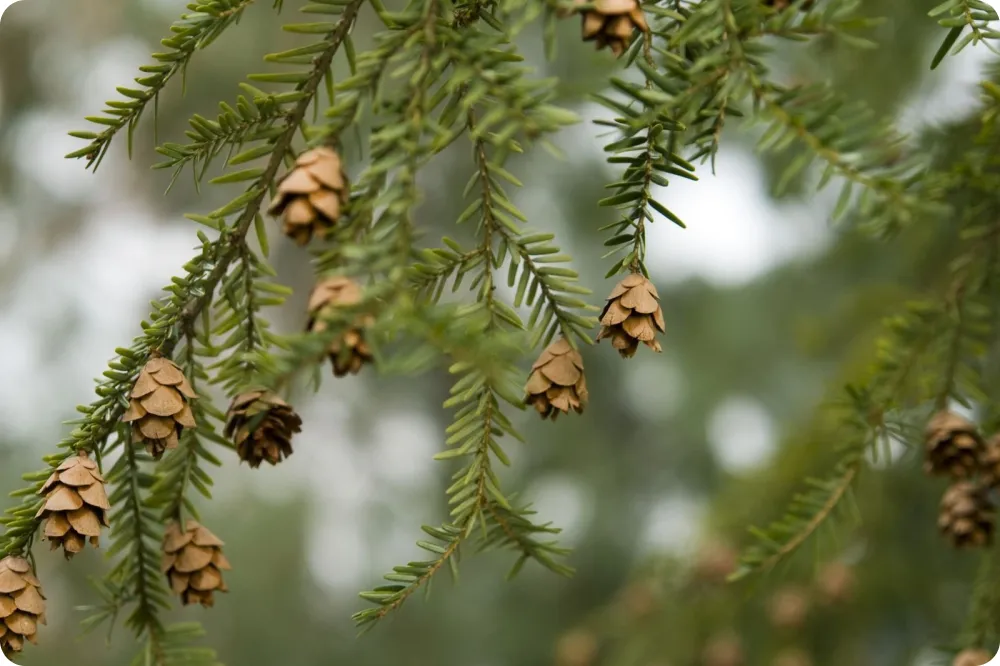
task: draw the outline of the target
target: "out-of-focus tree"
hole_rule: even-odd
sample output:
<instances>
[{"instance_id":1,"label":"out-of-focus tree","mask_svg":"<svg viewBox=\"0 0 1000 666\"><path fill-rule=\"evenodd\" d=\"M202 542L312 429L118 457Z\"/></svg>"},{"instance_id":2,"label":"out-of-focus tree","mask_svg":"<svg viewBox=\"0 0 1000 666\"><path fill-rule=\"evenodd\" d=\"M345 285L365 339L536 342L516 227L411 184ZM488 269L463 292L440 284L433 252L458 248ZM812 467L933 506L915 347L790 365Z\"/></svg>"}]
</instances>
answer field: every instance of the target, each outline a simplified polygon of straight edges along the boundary
<instances>
[{"instance_id":1,"label":"out-of-focus tree","mask_svg":"<svg viewBox=\"0 0 1000 666\"><path fill-rule=\"evenodd\" d=\"M87 549L68 565L35 538L36 495L11 512L2 544L13 555L31 548L48 598L48 625L23 663L161 663L183 656L235 664L282 660L291 664L915 664L929 646L953 651L997 643L996 571L973 553L956 552L938 534L938 504L949 484L922 474L924 427L932 412L962 401L978 427L965 432L973 441L975 465L962 467L962 455L946 459L977 479L990 477L985 438L996 427L992 191L996 89L947 127L920 127L915 141L898 140L891 126L877 121L904 109L921 87L957 76L951 56L928 68L949 31L947 48L993 37L986 5L818 0L811 6L710 0L645 6L620 60L578 43L577 20L558 20L556 3L417 3L391 11L357 5L313 3L334 25L304 26L286 1L279 20L300 25L282 34L267 3L205 3L105 116L132 118L136 100L146 111L132 123L95 125L81 154L88 162L109 152L90 181L110 198L154 211L172 227L182 212L220 210L231 201L225 187L196 187L189 170L267 185L293 167L269 157L338 139L355 193L334 239L312 261L265 220L266 259L292 291L287 303L270 307L276 334L260 325L240 340L225 323L257 321L256 305L284 292L278 286L263 292L231 273L208 328L188 330L187 306L226 271L213 272L223 258L257 280L267 272L253 214L265 195L241 203L231 216L197 219L207 227L201 262L173 286L160 319L171 324L145 330L99 391L106 406L89 412L47 464L58 467L74 449L101 453L115 514L111 564ZM347 617L354 601L321 586L316 573L342 567L337 539L318 534L323 517L346 509L323 495L271 499L258 486L294 482L294 474L328 464L320 450L352 448L322 435L324 405L335 403L350 417L349 434L360 448L390 413L419 411L448 426L439 407L452 381L438 370L402 380L391 372L326 383L316 399L294 381L289 395L305 418L295 453L281 467L218 472L215 502L197 501L200 519L226 542L228 595L217 595L214 611L154 611L165 585L158 567L147 571L135 561L156 556L154 539L135 540L127 504L158 540L162 517L190 514L174 492L178 471L200 458L194 452L230 461L237 455L213 443L222 428L189 434L159 463L146 462L108 416L127 406L106 399L127 394L152 347L162 347L221 408L249 379L266 385L285 375L281 362L308 358L339 326L297 337L311 286L336 266L379 278L362 305L392 303L397 321L381 317L383 370L418 370L413 349L389 345L394 336L425 331L431 344L470 358L502 404L510 390L480 347L446 310L408 310L425 302L397 303L398 292L426 296L429 290L378 289L432 279L441 286L462 265L479 288L495 281L485 264L457 256L496 243L498 264L533 244L506 237L516 203L535 228L556 231L584 285L602 296L607 269L646 272L655 281L668 330L662 355L622 362L606 343L583 350L590 400L585 413L542 424L504 407L529 446L506 444L513 469L501 475L504 489L552 487L553 478L574 489L584 511L571 536L568 580L529 562L512 582L510 552L463 558L460 585L448 585L443 571L428 602L407 604L395 621L357 641ZM161 5L105 1L58 10L44 0L16 4L0 28L0 159L3 216L16 230L1 278L12 285L47 252L71 245L100 223L100 200L27 140L34 120L77 114L81 102L93 104L91 61L123 34L153 41L162 33ZM700 160L760 142L761 162L773 196L817 203L817 216L844 218L827 249L731 289L697 281L669 283L646 253L645 229L597 206L603 186L624 216L670 226L672 192L644 179L639 156L675 188L691 162L703 182L712 167ZM606 142L612 159L560 161L534 148L517 155L506 132L522 131L522 139L561 126L564 115L519 96L517 67L497 54L505 25L521 54L554 82L550 102L592 116L587 95L598 93L611 105L596 113L615 122ZM734 474L717 456L707 424L725 397L750 394L781 425L782 444L767 468ZM663 496L688 498L706 507L710 540L693 558L645 553L643 521ZM395 273L394 232L409 227L409 158L422 167L412 224L419 248L450 234L461 249L445 244L416 273ZM70 300L44 323L56 331L44 335L51 364L57 369L75 343L69 322L102 316ZM472 200L462 194L471 169L498 191L513 190L506 173L527 185L483 204L479 228L453 226ZM416 124L421 76L444 66L438 135ZM394 527L406 493L380 482L365 511L372 532ZM2 470L7 488L41 451L54 447L44 441L5 445ZM386 80L370 109L348 95L370 84L377 64L397 51L404 76ZM202 621L209 636L165 653L158 623ZM148 581L154 602L125 626L106 616L79 644L77 621L121 604L126 614L142 610ZM524 261L506 290L507 268L497 271L496 290L479 289L480 302L515 298ZM614 2L581 8L591 29L613 30ZM737 562L747 525L785 518ZM552 141L569 152L597 132L563 129ZM554 320L579 345L590 334L571 312ZM172 170L148 172L136 167L165 159L185 168L165 198ZM332 60L333 104L324 98L326 81L305 72ZM419 513L446 516L450 507L421 491ZM277 66L250 80L252 90L237 84L267 53ZM399 549L369 549L374 569L394 565ZM487 307L486 334L519 316ZM399 590L374 590L375 609L396 606ZM429 36L412 28L419 17L441 18L440 31ZM188 54L185 29L217 39ZM775 575L725 584L733 570ZM456 514L503 526L491 511ZM405 591L423 573L396 571ZM813 194L817 177L843 190ZM785 516L789 498L806 491L804 503ZM695 210L682 215L689 227L705 223ZM506 511L494 492L480 506ZM47 400L79 400L52 387ZM948 453L962 427L940 439ZM554 60L544 60L542 43L555 42ZM85 578L104 579L102 600ZM201 424L222 415L201 407ZM207 350L231 361L212 367ZM36 492L51 470L29 479ZM274 342L264 357L243 354ZM625 248L607 264L606 246ZM438 531L447 553L454 534ZM226 156L243 154L225 173ZM205 387L207 376L221 377L218 387Z\"/></svg>"}]
</instances>

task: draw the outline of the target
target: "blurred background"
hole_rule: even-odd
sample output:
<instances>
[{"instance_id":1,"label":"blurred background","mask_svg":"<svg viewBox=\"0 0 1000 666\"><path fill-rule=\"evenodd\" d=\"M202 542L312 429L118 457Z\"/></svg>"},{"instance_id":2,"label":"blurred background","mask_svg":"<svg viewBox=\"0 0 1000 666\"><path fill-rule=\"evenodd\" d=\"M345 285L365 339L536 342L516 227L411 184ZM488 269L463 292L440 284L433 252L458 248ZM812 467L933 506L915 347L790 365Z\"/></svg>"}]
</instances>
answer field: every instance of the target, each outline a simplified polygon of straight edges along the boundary
<instances>
[{"instance_id":1,"label":"blurred background","mask_svg":"<svg viewBox=\"0 0 1000 666\"><path fill-rule=\"evenodd\" d=\"M863 523L817 554L806 547L787 570L752 587L720 585L750 525L774 520L806 476L828 470L836 442L817 407L830 388L854 378L872 358L879 319L945 270L928 252L928 230L909 232L888 247L827 223L837 188L816 195L808 185L778 200L770 192L784 159L755 157L753 131L731 133L713 174L706 164L699 183L676 182L662 198L690 227L684 231L665 221L650 228L648 265L662 297L668 330L662 356L646 352L626 363L605 344L584 350L592 401L585 415L543 424L531 413L515 415L530 443L507 446L515 461L504 486L534 502L541 518L561 525L577 576L564 580L530 563L512 583L503 580L514 556L497 552L463 559L459 585L441 575L427 601L415 596L395 617L358 639L349 615L365 604L355 596L396 564L418 558L419 524L441 522L450 466L432 461L450 417L441 407L450 382L443 372L405 379L366 374L325 383L320 393L292 396L305 422L293 456L278 467L251 471L230 458L217 477L215 502L202 504L204 522L224 540L234 568L216 608L179 610L176 616L203 621L221 660L231 666L376 666L899 666L936 664L930 647L953 639L964 617L978 556L954 553L934 529L941 486L924 478L912 457L901 455L863 477L858 496ZM170 173L148 169L156 159L151 116L144 120L132 162L118 141L96 175L62 156L82 145L66 135L128 83L184 9L182 0L22 0L4 13L0 34L0 488L12 489L64 435L75 405L92 400L92 379L136 333L150 301L194 253L196 228L182 213L209 211L229 199L226 188L196 189L184 179L164 198ZM774 72L785 80L826 79L917 133L930 131L945 143L976 110L976 86L990 52L972 47L931 73L928 62L945 34L926 14L934 0L870 0L860 11L891 18L869 36L883 45L873 53L832 41L775 50ZM516 200L534 227L556 232L599 304L610 287L599 228L613 212L595 207L603 185L618 178L602 157L600 130L586 122L559 135L563 161L539 150L507 167L527 184ZM188 70L185 95L175 80L159 103L158 139L179 140L192 112L214 117L219 100L233 101L246 72L266 70L261 55L300 43L278 25L298 21L296 1L288 0L281 18L262 0ZM86 580L107 568L101 552L89 550L68 565L42 546L36 550L51 608L40 646L24 652L23 664L124 665L136 650L123 628L80 636L78 606L97 601ZM599 90L616 63L579 41L576 20L561 24L559 58L545 64L538 33L527 31L521 47L542 73L561 77L560 101L590 119L602 114L585 96ZM459 213L471 155L461 141L424 175L425 201L417 215L432 244ZM297 294L270 317L278 332L298 331L312 274L307 254L282 238L272 227L272 263ZM355 42L362 50L378 26L369 11L357 24Z\"/></svg>"}]
</instances>

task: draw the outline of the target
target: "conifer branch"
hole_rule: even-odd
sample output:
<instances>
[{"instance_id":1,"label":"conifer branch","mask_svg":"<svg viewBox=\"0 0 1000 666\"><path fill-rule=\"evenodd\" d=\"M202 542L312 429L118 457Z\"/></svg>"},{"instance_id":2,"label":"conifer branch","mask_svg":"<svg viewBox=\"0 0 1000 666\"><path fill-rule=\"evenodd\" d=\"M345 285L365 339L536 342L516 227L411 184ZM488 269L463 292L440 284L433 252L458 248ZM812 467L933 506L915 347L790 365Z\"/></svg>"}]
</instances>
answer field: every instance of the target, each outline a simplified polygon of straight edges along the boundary
<instances>
[{"instance_id":1,"label":"conifer branch","mask_svg":"<svg viewBox=\"0 0 1000 666\"><path fill-rule=\"evenodd\" d=\"M86 158L86 167L96 170L106 154L115 136L123 129L127 130L129 157L132 153L134 131L147 105L152 101L155 107L158 96L176 74L183 74L196 51L206 48L230 26L237 22L245 9L253 4L254 0L203 0L187 6L193 11L183 14L171 27L171 36L160 41L169 51L152 54L158 64L141 66L138 70L146 75L135 79L140 88L119 87L118 91L126 99L109 101L103 115L86 117L89 122L108 128L101 132L81 131L70 132L71 136L91 141L86 147L68 154L67 158Z\"/></svg>"}]
</instances>

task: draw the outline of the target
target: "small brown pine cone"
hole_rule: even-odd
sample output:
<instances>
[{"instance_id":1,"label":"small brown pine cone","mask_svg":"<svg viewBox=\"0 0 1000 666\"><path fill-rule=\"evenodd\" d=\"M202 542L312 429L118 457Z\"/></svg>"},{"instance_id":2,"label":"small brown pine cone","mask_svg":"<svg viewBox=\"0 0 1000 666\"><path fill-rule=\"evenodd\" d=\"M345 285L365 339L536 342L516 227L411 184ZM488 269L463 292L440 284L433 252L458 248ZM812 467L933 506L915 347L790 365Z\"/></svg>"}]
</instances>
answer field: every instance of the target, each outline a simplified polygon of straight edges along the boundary
<instances>
[{"instance_id":1,"label":"small brown pine cone","mask_svg":"<svg viewBox=\"0 0 1000 666\"><path fill-rule=\"evenodd\" d=\"M283 233L291 238L300 246L308 244L314 235L322 237L335 226L348 202L349 187L339 154L328 147L319 147L302 153L297 159L295 165L278 184L277 193L268 210L270 215L283 215Z\"/></svg>"},{"instance_id":2,"label":"small brown pine cone","mask_svg":"<svg viewBox=\"0 0 1000 666\"><path fill-rule=\"evenodd\" d=\"M582 357L565 338L561 338L544 350L532 367L532 371L525 388L527 404L534 406L543 419L550 418L555 420L560 412L569 413L571 409L581 414L589 398L586 383Z\"/></svg>"},{"instance_id":3,"label":"small brown pine cone","mask_svg":"<svg viewBox=\"0 0 1000 666\"><path fill-rule=\"evenodd\" d=\"M625 359L634 356L641 341L656 352L662 351L660 344L656 339L656 332L665 333L665 324L657 290L653 284L642 275L633 272L617 284L609 296L601 317L602 328L596 340L610 338L613 346Z\"/></svg>"},{"instance_id":4,"label":"small brown pine cone","mask_svg":"<svg viewBox=\"0 0 1000 666\"><path fill-rule=\"evenodd\" d=\"M592 9L582 11L582 41L595 41L598 50L608 46L616 57L620 57L630 45L635 29L648 33L649 28L642 8L637 0L594 0ZM577 0L577 4L586 4L585 0Z\"/></svg>"},{"instance_id":5,"label":"small brown pine cone","mask_svg":"<svg viewBox=\"0 0 1000 666\"><path fill-rule=\"evenodd\" d=\"M956 655L951 666L984 666L992 660L993 655L982 649L965 649Z\"/></svg>"},{"instance_id":6,"label":"small brown pine cone","mask_svg":"<svg viewBox=\"0 0 1000 666\"><path fill-rule=\"evenodd\" d=\"M736 570L739 560L739 554L727 544L720 541L714 541L705 545L698 553L693 564L692 574L699 581L712 584L720 584L725 582L728 576Z\"/></svg>"},{"instance_id":7,"label":"small brown pine cone","mask_svg":"<svg viewBox=\"0 0 1000 666\"><path fill-rule=\"evenodd\" d=\"M940 531L949 537L957 548L986 546L991 543L994 526L994 508L984 487L965 481L958 481L948 488L941 501L938 523Z\"/></svg>"},{"instance_id":8,"label":"small brown pine cone","mask_svg":"<svg viewBox=\"0 0 1000 666\"><path fill-rule=\"evenodd\" d=\"M994 488L1000 487L1000 432L988 440L980 452L979 469L983 483L989 487Z\"/></svg>"},{"instance_id":9,"label":"small brown pine cone","mask_svg":"<svg viewBox=\"0 0 1000 666\"><path fill-rule=\"evenodd\" d=\"M16 556L8 556L0 561L0 650L8 656L21 651L25 640L36 644L37 624L46 624L45 613L46 609L45 598L41 592L41 583L32 573L30 563L26 559Z\"/></svg>"},{"instance_id":10,"label":"small brown pine cone","mask_svg":"<svg viewBox=\"0 0 1000 666\"><path fill-rule=\"evenodd\" d=\"M773 666L813 666L813 661L808 653L800 649L794 648L787 648L777 654L773 662Z\"/></svg>"},{"instance_id":11,"label":"small brown pine cone","mask_svg":"<svg viewBox=\"0 0 1000 666\"><path fill-rule=\"evenodd\" d=\"M762 4L773 8L780 11L783 10L792 4L793 0L762 0ZM801 5L800 9L804 11L812 7L814 0L809 0Z\"/></svg>"},{"instance_id":12,"label":"small brown pine cone","mask_svg":"<svg viewBox=\"0 0 1000 666\"><path fill-rule=\"evenodd\" d=\"M89 458L86 452L82 451L77 455L67 458L52 474L38 492L47 499L35 517L45 520L44 537L49 539L52 551L61 546L67 559L82 551L88 538L93 547L98 547L101 526L109 527L108 514L110 506L106 492L104 479L98 469L97 463Z\"/></svg>"},{"instance_id":13,"label":"small brown pine cone","mask_svg":"<svg viewBox=\"0 0 1000 666\"><path fill-rule=\"evenodd\" d=\"M816 578L816 586L824 603L833 604L846 602L852 597L856 584L856 578L852 568L841 562L831 562L823 567Z\"/></svg>"},{"instance_id":14,"label":"small brown pine cone","mask_svg":"<svg viewBox=\"0 0 1000 666\"><path fill-rule=\"evenodd\" d=\"M309 299L308 310L310 317L306 327L310 331L322 332L328 326L320 318L330 308L354 306L361 301L361 288L357 283L347 277L327 277L315 285ZM353 328L348 329L339 340L335 340L330 346L329 353L335 376L342 377L348 374L357 374L364 364L371 362L373 358L371 350L366 341L363 329L371 324L373 319L370 315L360 319Z\"/></svg>"},{"instance_id":15,"label":"small brown pine cone","mask_svg":"<svg viewBox=\"0 0 1000 666\"><path fill-rule=\"evenodd\" d=\"M291 442L293 434L301 431L302 420L285 401L269 391L254 390L236 396L229 407L225 429L226 436L233 439L240 459L247 462L251 468L257 468L265 460L273 466L293 453Z\"/></svg>"},{"instance_id":16,"label":"small brown pine cone","mask_svg":"<svg viewBox=\"0 0 1000 666\"><path fill-rule=\"evenodd\" d=\"M925 456L924 469L926 473L960 479L970 477L977 471L983 443L975 425L963 417L950 411L941 411L934 415L927 425L925 431Z\"/></svg>"},{"instance_id":17,"label":"small brown pine cone","mask_svg":"<svg viewBox=\"0 0 1000 666\"><path fill-rule=\"evenodd\" d=\"M582 629L576 629L565 634L557 641L555 662L556 666L592 666L596 664L599 651L599 645L595 636L589 631Z\"/></svg>"},{"instance_id":18,"label":"small brown pine cone","mask_svg":"<svg viewBox=\"0 0 1000 666\"><path fill-rule=\"evenodd\" d=\"M797 629L803 625L809 613L811 604L808 592L800 587L790 585L777 590L770 600L768 607L768 615L773 626L780 629Z\"/></svg>"},{"instance_id":19,"label":"small brown pine cone","mask_svg":"<svg viewBox=\"0 0 1000 666\"><path fill-rule=\"evenodd\" d=\"M206 528L193 520L188 520L183 532L177 522L171 522L166 529L163 545L162 569L167 577L173 592L181 597L182 604L199 603L206 607L214 606L214 592L228 592L221 571L232 569L221 549L224 543Z\"/></svg>"},{"instance_id":20,"label":"small brown pine cone","mask_svg":"<svg viewBox=\"0 0 1000 666\"><path fill-rule=\"evenodd\" d=\"M133 442L143 442L148 452L156 459L161 458L165 450L176 448L179 442L179 437L184 428L192 428L197 426L188 400L198 398L179 367L166 358L154 356L142 369L130 395L129 407L121 420L132 424Z\"/></svg>"},{"instance_id":21,"label":"small brown pine cone","mask_svg":"<svg viewBox=\"0 0 1000 666\"><path fill-rule=\"evenodd\" d=\"M700 666L743 666L745 662L742 640L735 634L722 634L713 638L706 644L701 656Z\"/></svg>"}]
</instances>

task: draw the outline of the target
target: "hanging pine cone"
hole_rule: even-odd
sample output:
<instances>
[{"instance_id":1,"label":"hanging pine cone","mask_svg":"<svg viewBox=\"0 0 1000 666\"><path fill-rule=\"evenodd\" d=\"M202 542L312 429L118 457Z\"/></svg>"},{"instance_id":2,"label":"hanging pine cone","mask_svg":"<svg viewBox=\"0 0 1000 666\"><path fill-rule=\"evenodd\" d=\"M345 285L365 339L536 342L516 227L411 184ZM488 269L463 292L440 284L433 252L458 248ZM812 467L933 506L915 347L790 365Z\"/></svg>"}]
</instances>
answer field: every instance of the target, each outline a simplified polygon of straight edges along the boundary
<instances>
[{"instance_id":1,"label":"hanging pine cone","mask_svg":"<svg viewBox=\"0 0 1000 666\"><path fill-rule=\"evenodd\" d=\"M642 275L633 272L617 284L609 296L605 307L601 314L602 328L596 340L610 338L613 346L625 359L634 356L640 341L658 353L663 350L656 338L656 332L665 332L665 324L657 290L653 284Z\"/></svg>"},{"instance_id":2,"label":"hanging pine cone","mask_svg":"<svg viewBox=\"0 0 1000 666\"><path fill-rule=\"evenodd\" d=\"M320 318L330 309L355 305L361 301L361 290L359 285L351 279L339 276L326 278L315 285L309 299L308 308L310 316L307 326L308 331L322 332L328 326ZM359 322L331 344L329 354L335 376L342 377L348 374L357 374L364 364L372 362L373 357L370 348L366 342L363 329L372 323L373 317L365 316Z\"/></svg>"},{"instance_id":3,"label":"hanging pine cone","mask_svg":"<svg viewBox=\"0 0 1000 666\"><path fill-rule=\"evenodd\" d=\"M275 394L262 390L254 390L236 396L229 407L225 429L226 436L233 439L240 459L247 462L251 468L257 468L264 461L275 465L292 454L291 438L293 434L301 431L302 420L287 403Z\"/></svg>"},{"instance_id":4,"label":"hanging pine cone","mask_svg":"<svg viewBox=\"0 0 1000 666\"><path fill-rule=\"evenodd\" d=\"M798 629L803 625L810 610L811 603L807 590L794 585L789 585L777 590L770 600L768 607L768 613L770 621L777 629Z\"/></svg>"},{"instance_id":5,"label":"hanging pine cone","mask_svg":"<svg viewBox=\"0 0 1000 666\"><path fill-rule=\"evenodd\" d=\"M831 562L824 566L817 576L816 585L823 603L830 604L842 603L848 601L853 595L856 584L856 577L851 567L841 562Z\"/></svg>"},{"instance_id":6,"label":"hanging pine cone","mask_svg":"<svg viewBox=\"0 0 1000 666\"><path fill-rule=\"evenodd\" d=\"M984 666L991 661L993 656L984 650L980 649L965 649L956 655L951 666Z\"/></svg>"},{"instance_id":7,"label":"hanging pine cone","mask_svg":"<svg viewBox=\"0 0 1000 666\"><path fill-rule=\"evenodd\" d=\"M166 529L163 545L163 556L162 569L169 581L172 591L181 597L182 604L199 603L206 607L214 606L214 592L228 592L220 571L232 569L222 550L223 542L206 528L193 520L188 520L183 533L177 522L171 522Z\"/></svg>"},{"instance_id":8,"label":"hanging pine cone","mask_svg":"<svg viewBox=\"0 0 1000 666\"><path fill-rule=\"evenodd\" d=\"M277 193L268 210L270 215L283 215L283 233L293 239L299 247L308 244L314 235L322 237L335 226L348 202L349 187L339 154L328 147L319 147L302 153L296 160L295 166L278 184Z\"/></svg>"},{"instance_id":9,"label":"hanging pine cone","mask_svg":"<svg viewBox=\"0 0 1000 666\"><path fill-rule=\"evenodd\" d=\"M813 661L808 653L800 649L794 648L788 648L781 651L775 658L773 662L773 666L813 666Z\"/></svg>"},{"instance_id":10,"label":"hanging pine cone","mask_svg":"<svg viewBox=\"0 0 1000 666\"><path fill-rule=\"evenodd\" d=\"M925 456L924 469L926 473L933 475L949 476L958 479L971 477L977 470L983 444L975 425L963 417L950 411L941 411L934 415L927 425L925 432Z\"/></svg>"},{"instance_id":11,"label":"hanging pine cone","mask_svg":"<svg viewBox=\"0 0 1000 666\"><path fill-rule=\"evenodd\" d=\"M584 629L577 629L564 634L556 643L555 666L592 666L596 663L599 651L599 645L595 636L590 632Z\"/></svg>"},{"instance_id":12,"label":"hanging pine cone","mask_svg":"<svg viewBox=\"0 0 1000 666\"><path fill-rule=\"evenodd\" d=\"M988 440L980 452L979 469L983 483L987 486L993 488L1000 487L1000 432Z\"/></svg>"},{"instance_id":13,"label":"hanging pine cone","mask_svg":"<svg viewBox=\"0 0 1000 666\"><path fill-rule=\"evenodd\" d=\"M534 406L543 419L548 418L555 420L560 412L569 413L571 409L581 414L588 400L588 394L581 355L570 344L565 338L561 338L544 350L532 367L532 371L525 388L527 394L526 403Z\"/></svg>"},{"instance_id":14,"label":"hanging pine cone","mask_svg":"<svg viewBox=\"0 0 1000 666\"><path fill-rule=\"evenodd\" d=\"M582 37L584 41L595 41L598 50L608 46L616 57L620 57L629 46L636 28L644 33L650 31L642 9L637 0L596 0L592 3L592 9L582 10ZM588 4L583 0L577 0L579 5Z\"/></svg>"},{"instance_id":15,"label":"hanging pine cone","mask_svg":"<svg viewBox=\"0 0 1000 666\"><path fill-rule=\"evenodd\" d=\"M129 407L121 420L132 424L133 442L143 442L148 452L156 459L161 458L165 450L176 448L179 442L179 437L184 428L194 428L196 423L188 401L197 397L180 368L168 359L154 355L142 369L130 395Z\"/></svg>"},{"instance_id":16,"label":"hanging pine cone","mask_svg":"<svg viewBox=\"0 0 1000 666\"><path fill-rule=\"evenodd\" d=\"M742 640L735 634L721 634L711 639L703 649L700 662L701 666L743 666L745 662Z\"/></svg>"},{"instance_id":17,"label":"hanging pine cone","mask_svg":"<svg viewBox=\"0 0 1000 666\"><path fill-rule=\"evenodd\" d=\"M99 472L97 463L89 458L84 450L77 455L67 458L48 479L38 493L46 498L45 503L39 510L35 517L45 520L44 535L50 542L52 551L61 546L67 559L83 550L87 537L94 548L98 547L101 526L109 527L107 512L110 508L105 486L105 481Z\"/></svg>"},{"instance_id":18,"label":"hanging pine cone","mask_svg":"<svg viewBox=\"0 0 1000 666\"><path fill-rule=\"evenodd\" d=\"M0 651L9 656L22 650L25 639L36 645L37 624L46 624L45 614L46 606L40 582L32 573L30 563L26 559L16 556L8 556L0 561L0 630Z\"/></svg>"},{"instance_id":19,"label":"hanging pine cone","mask_svg":"<svg viewBox=\"0 0 1000 666\"><path fill-rule=\"evenodd\" d=\"M959 481L950 486L942 498L938 523L940 531L949 537L957 548L985 546L991 543L994 526L994 509L984 487L966 481Z\"/></svg>"}]
</instances>

